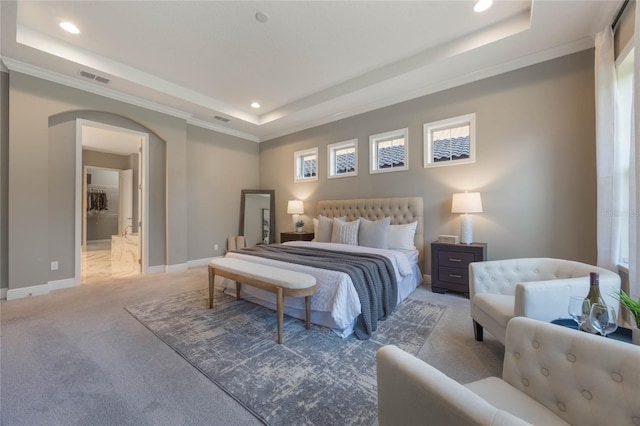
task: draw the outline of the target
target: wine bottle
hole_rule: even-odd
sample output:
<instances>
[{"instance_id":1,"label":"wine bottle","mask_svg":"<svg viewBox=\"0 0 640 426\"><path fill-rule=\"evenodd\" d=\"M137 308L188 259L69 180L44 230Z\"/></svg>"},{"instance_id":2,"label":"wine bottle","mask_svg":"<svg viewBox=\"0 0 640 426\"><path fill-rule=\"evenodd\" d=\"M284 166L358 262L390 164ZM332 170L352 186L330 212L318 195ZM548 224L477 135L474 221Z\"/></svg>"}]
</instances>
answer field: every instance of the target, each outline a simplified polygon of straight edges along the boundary
<instances>
[{"instance_id":1,"label":"wine bottle","mask_svg":"<svg viewBox=\"0 0 640 426\"><path fill-rule=\"evenodd\" d=\"M590 276L590 281L589 294L584 298L590 302L588 303L583 303L583 330L592 333L598 332L591 326L589 320L590 309L593 304L600 304L605 305L605 303L601 296L600 292L599 283L599 274L591 271Z\"/></svg>"}]
</instances>

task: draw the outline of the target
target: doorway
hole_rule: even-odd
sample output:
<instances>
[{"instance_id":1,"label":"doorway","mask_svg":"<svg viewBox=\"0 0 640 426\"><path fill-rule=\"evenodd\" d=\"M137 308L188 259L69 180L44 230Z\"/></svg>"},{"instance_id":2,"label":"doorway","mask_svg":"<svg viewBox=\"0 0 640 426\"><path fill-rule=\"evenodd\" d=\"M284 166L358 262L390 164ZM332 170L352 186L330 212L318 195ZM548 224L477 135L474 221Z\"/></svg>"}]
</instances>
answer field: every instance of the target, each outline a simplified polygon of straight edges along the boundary
<instances>
[{"instance_id":1,"label":"doorway","mask_svg":"<svg viewBox=\"0 0 640 426\"><path fill-rule=\"evenodd\" d=\"M138 275L148 270L147 249L148 235L145 231L148 215L148 198L145 188L148 177L148 134L78 118L76 122L76 211L76 282L83 284Z\"/></svg>"}]
</instances>

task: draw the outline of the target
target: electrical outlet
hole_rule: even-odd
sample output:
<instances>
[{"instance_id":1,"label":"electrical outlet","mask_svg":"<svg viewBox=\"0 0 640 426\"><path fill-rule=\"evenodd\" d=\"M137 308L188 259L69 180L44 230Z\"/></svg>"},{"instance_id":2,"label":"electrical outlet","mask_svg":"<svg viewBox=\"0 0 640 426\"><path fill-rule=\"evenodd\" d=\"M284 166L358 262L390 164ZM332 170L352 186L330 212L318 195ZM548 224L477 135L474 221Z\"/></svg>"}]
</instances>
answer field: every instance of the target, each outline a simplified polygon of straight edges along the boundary
<instances>
[{"instance_id":1,"label":"electrical outlet","mask_svg":"<svg viewBox=\"0 0 640 426\"><path fill-rule=\"evenodd\" d=\"M214 245L214 249L216 252L219 248L219 245L217 244Z\"/></svg>"},{"instance_id":2,"label":"electrical outlet","mask_svg":"<svg viewBox=\"0 0 640 426\"><path fill-rule=\"evenodd\" d=\"M59 266L58 261L52 261L51 264L51 270L54 271L58 270Z\"/></svg>"}]
</instances>

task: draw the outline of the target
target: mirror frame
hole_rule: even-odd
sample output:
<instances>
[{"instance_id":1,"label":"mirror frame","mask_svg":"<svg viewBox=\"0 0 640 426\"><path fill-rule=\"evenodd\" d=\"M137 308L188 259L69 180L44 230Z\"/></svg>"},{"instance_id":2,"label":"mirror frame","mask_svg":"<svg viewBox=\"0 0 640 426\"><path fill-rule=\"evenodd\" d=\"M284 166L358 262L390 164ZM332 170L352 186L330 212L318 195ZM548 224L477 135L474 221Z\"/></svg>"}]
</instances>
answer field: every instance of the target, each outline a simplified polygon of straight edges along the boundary
<instances>
[{"instance_id":1,"label":"mirror frame","mask_svg":"<svg viewBox=\"0 0 640 426\"><path fill-rule=\"evenodd\" d=\"M275 190L264 190L242 189L241 192L240 221L239 226L239 235L244 236L245 203L245 198L247 194L261 194L270 195L270 221L269 244L275 243Z\"/></svg>"}]
</instances>

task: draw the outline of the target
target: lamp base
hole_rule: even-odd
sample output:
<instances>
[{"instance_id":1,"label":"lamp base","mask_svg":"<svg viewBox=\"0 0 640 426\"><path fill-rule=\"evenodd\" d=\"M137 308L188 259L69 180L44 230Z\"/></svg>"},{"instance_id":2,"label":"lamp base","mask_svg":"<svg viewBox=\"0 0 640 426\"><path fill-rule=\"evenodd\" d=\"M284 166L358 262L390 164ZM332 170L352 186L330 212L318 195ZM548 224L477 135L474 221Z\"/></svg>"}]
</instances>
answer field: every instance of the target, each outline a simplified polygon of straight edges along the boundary
<instances>
[{"instance_id":1,"label":"lamp base","mask_svg":"<svg viewBox=\"0 0 640 426\"><path fill-rule=\"evenodd\" d=\"M472 218L469 214L461 215L461 236L460 240L461 244L471 244L473 241Z\"/></svg>"},{"instance_id":2,"label":"lamp base","mask_svg":"<svg viewBox=\"0 0 640 426\"><path fill-rule=\"evenodd\" d=\"M293 227L293 229L296 230L296 224L299 220L300 215L298 214L293 214L292 217L293 223L292 221Z\"/></svg>"}]
</instances>

